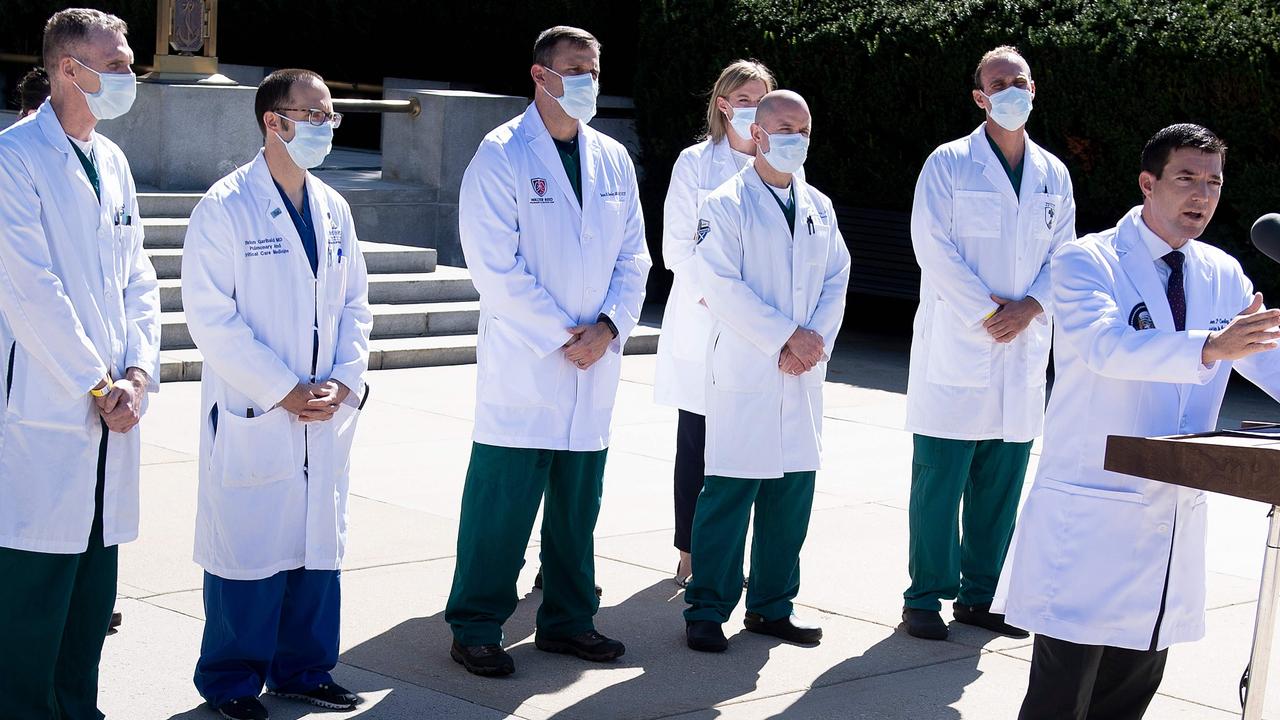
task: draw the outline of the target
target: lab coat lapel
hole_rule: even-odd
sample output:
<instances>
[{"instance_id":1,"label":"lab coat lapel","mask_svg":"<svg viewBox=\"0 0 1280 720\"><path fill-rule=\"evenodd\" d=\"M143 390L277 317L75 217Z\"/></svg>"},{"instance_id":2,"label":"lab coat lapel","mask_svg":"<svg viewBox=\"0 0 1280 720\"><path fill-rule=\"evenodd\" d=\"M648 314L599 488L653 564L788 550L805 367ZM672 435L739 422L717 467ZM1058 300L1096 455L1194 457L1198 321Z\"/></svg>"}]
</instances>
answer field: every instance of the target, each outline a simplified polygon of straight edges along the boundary
<instances>
[{"instance_id":1,"label":"lab coat lapel","mask_svg":"<svg viewBox=\"0 0 1280 720\"><path fill-rule=\"evenodd\" d=\"M1172 330L1175 326L1165 289L1155 268L1153 260L1140 235L1137 225L1139 214L1135 209L1120 222L1117 239L1117 251L1120 256L1121 265L1126 275L1138 291L1156 327L1165 330ZM1132 308L1120 308L1128 314L1132 313Z\"/></svg>"},{"instance_id":2,"label":"lab coat lapel","mask_svg":"<svg viewBox=\"0 0 1280 720\"><path fill-rule=\"evenodd\" d=\"M310 277L311 271L301 239L292 221L288 211L272 178L266 162L264 153L260 151L249 173L263 214L279 236L284 239L295 262L306 275ZM312 189L308 186L308 196Z\"/></svg>"},{"instance_id":3,"label":"lab coat lapel","mask_svg":"<svg viewBox=\"0 0 1280 720\"><path fill-rule=\"evenodd\" d=\"M985 122L970 136L971 154L973 161L983 165L983 175L994 188L1008 199L1016 203L1018 199L1010 181L1002 166L1001 161L995 154L986 136Z\"/></svg>"},{"instance_id":4,"label":"lab coat lapel","mask_svg":"<svg viewBox=\"0 0 1280 720\"><path fill-rule=\"evenodd\" d=\"M723 139L719 142L713 143L710 149L708 162L706 166L706 175L702 180L702 188L713 189L722 183L726 178L732 177L735 173L727 168L732 164L732 150L729 145L727 139Z\"/></svg>"},{"instance_id":5,"label":"lab coat lapel","mask_svg":"<svg viewBox=\"0 0 1280 720\"><path fill-rule=\"evenodd\" d=\"M580 122L579 143L579 159L582 170L582 221L584 226L588 221L585 205L592 199L596 197L596 187L599 176L603 171L602 164L603 157L599 145L599 140L595 131Z\"/></svg>"},{"instance_id":6,"label":"lab coat lapel","mask_svg":"<svg viewBox=\"0 0 1280 720\"><path fill-rule=\"evenodd\" d=\"M553 141L542 120L536 105L531 104L527 110L521 124L526 140L542 164L544 172L549 175L559 188L566 199L567 203L580 223L582 211ZM586 194L584 185L584 199Z\"/></svg>"},{"instance_id":7,"label":"lab coat lapel","mask_svg":"<svg viewBox=\"0 0 1280 720\"><path fill-rule=\"evenodd\" d=\"M791 241L792 228L788 228L785 216L776 201L776 196L771 189L767 186L753 167L749 167L746 172L745 185L748 192L754 193L750 207L755 208L757 219L763 221L768 232L768 237L776 237L780 240Z\"/></svg>"},{"instance_id":8,"label":"lab coat lapel","mask_svg":"<svg viewBox=\"0 0 1280 720\"><path fill-rule=\"evenodd\" d=\"M1203 253L1202 244L1196 240L1191 240L1182 249L1186 257L1184 265L1184 284L1187 310L1186 325L1187 329L1209 329L1215 313L1217 300L1216 285L1211 265ZM1234 312L1239 312L1243 307Z\"/></svg>"},{"instance_id":9,"label":"lab coat lapel","mask_svg":"<svg viewBox=\"0 0 1280 720\"><path fill-rule=\"evenodd\" d=\"M37 111L37 121L44 136L53 147L64 155L64 164L67 174L78 179L78 183L74 183L87 203L94 206L100 206L99 198L95 195L92 185L78 157L71 147L71 142L63 129L49 100L46 100Z\"/></svg>"}]
</instances>

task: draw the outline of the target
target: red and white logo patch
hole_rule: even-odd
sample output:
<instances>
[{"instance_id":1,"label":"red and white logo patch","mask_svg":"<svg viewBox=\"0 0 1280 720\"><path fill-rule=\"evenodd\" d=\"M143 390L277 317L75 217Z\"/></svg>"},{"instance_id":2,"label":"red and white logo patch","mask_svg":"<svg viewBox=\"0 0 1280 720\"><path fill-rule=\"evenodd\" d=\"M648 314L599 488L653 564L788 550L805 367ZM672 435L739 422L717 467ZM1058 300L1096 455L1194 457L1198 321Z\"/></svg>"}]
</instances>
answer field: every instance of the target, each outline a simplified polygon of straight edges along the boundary
<instances>
[{"instance_id":1,"label":"red and white logo patch","mask_svg":"<svg viewBox=\"0 0 1280 720\"><path fill-rule=\"evenodd\" d=\"M531 182L533 190L538 197L542 197L545 196L547 189L547 183L545 178L532 178Z\"/></svg>"}]
</instances>

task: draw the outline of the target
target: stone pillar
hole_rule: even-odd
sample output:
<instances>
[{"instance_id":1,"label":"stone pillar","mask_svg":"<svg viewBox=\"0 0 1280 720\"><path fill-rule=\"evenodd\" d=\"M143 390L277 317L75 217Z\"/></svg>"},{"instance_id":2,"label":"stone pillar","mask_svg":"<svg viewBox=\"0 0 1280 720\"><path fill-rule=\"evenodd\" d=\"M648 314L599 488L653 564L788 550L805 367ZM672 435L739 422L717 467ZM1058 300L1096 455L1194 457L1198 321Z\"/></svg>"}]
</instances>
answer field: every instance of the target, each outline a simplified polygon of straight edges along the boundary
<instances>
[{"instance_id":1,"label":"stone pillar","mask_svg":"<svg viewBox=\"0 0 1280 720\"><path fill-rule=\"evenodd\" d=\"M262 145L262 136L258 128L253 107L256 88L240 86L196 85L173 85L153 83L138 83L136 102L130 112L115 120L99 122L97 130L121 146L129 160L136 182L159 190L201 192L240 165L250 161Z\"/></svg>"},{"instance_id":2,"label":"stone pillar","mask_svg":"<svg viewBox=\"0 0 1280 720\"><path fill-rule=\"evenodd\" d=\"M424 89L401 89L388 87L385 91L386 99L408 99L416 96L421 104L420 116L386 115L383 122L382 157L384 179L424 185L436 192L438 205L432 241L442 265L464 265L457 229L457 202L462 176L483 137L493 129L523 112L529 101L525 98L464 91Z\"/></svg>"}]
</instances>

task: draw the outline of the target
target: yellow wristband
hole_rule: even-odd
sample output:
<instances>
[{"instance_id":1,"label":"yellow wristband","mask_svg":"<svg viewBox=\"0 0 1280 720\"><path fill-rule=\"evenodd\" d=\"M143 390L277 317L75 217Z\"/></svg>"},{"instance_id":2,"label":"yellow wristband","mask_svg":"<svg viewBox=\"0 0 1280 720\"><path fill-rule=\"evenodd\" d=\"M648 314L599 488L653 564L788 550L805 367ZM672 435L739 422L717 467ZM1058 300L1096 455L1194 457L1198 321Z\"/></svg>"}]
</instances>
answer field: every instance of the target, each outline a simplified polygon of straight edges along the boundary
<instances>
[{"instance_id":1,"label":"yellow wristband","mask_svg":"<svg viewBox=\"0 0 1280 720\"><path fill-rule=\"evenodd\" d=\"M111 387L110 385L104 385L101 389L95 388L90 389L90 394L95 398L101 398L106 396L109 394Z\"/></svg>"}]
</instances>

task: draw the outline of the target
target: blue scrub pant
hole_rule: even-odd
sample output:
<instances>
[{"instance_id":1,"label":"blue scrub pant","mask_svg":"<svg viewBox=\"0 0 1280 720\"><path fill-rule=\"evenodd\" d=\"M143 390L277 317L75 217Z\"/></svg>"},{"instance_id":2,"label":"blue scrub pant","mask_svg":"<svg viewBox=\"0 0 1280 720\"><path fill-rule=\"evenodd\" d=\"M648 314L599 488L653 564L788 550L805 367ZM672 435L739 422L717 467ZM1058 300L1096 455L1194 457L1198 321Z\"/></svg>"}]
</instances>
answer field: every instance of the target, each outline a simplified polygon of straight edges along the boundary
<instances>
[{"instance_id":1,"label":"blue scrub pant","mask_svg":"<svg viewBox=\"0 0 1280 720\"><path fill-rule=\"evenodd\" d=\"M339 641L340 593L339 572L301 569L280 572L263 580L241 581L224 579L205 572L204 581L205 630L193 682L201 695L214 708L236 698L260 695L264 684L271 690L285 693L309 691L332 680L330 672L337 664Z\"/></svg>"}]
</instances>

